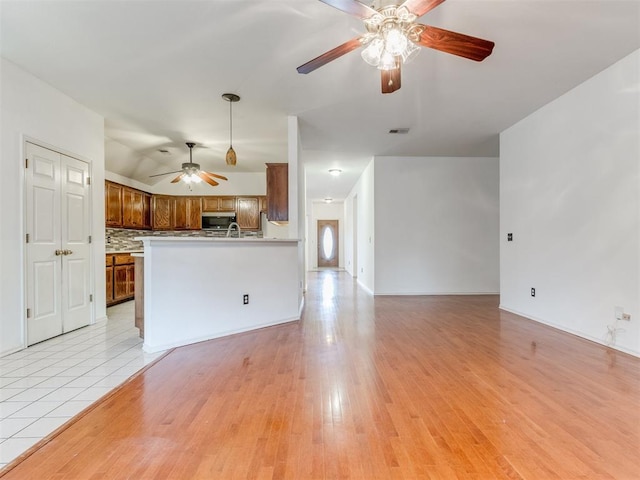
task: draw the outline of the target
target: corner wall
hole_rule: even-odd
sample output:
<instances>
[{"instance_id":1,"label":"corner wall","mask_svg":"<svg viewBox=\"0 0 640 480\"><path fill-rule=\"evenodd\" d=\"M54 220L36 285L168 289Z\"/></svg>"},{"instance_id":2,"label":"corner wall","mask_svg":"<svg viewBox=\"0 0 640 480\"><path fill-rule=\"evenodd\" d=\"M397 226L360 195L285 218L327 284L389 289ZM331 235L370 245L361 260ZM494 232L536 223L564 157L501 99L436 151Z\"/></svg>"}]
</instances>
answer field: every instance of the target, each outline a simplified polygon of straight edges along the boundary
<instances>
[{"instance_id":1,"label":"corner wall","mask_svg":"<svg viewBox=\"0 0 640 480\"><path fill-rule=\"evenodd\" d=\"M350 246L345 248L345 256L344 261L348 271L357 279L359 284L372 294L374 290L375 258L375 214L374 205L375 201L374 194L374 161L372 160L363 172L361 176L345 200L345 224L350 225L345 231L344 244ZM357 204L356 215L354 215L353 204ZM355 242L355 248L351 247Z\"/></svg>"},{"instance_id":2,"label":"corner wall","mask_svg":"<svg viewBox=\"0 0 640 480\"><path fill-rule=\"evenodd\" d=\"M640 356L640 49L503 132L500 137L501 217L500 246L501 307L533 319L601 343L610 343L608 325L617 328L614 347ZM631 322L615 321L614 309L618 305L631 315ZM513 242L506 242L507 233L513 233ZM530 290L536 288L536 297L531 297Z\"/></svg>"},{"instance_id":3,"label":"corner wall","mask_svg":"<svg viewBox=\"0 0 640 480\"><path fill-rule=\"evenodd\" d=\"M496 294L499 289L499 163L497 158L429 157L376 157L374 161L375 169L375 294L390 295L464 294Z\"/></svg>"},{"instance_id":4,"label":"corner wall","mask_svg":"<svg viewBox=\"0 0 640 480\"><path fill-rule=\"evenodd\" d=\"M0 59L0 129L1 133L0 164L2 171L0 195L0 205L2 209L0 261L2 275L0 281L0 356L24 348L25 344L24 324L25 320L25 282L24 267L25 257L24 240L25 236L24 217L24 142L29 140L89 162L91 166L92 188L92 199L93 270L92 274L94 301L94 319L106 318L104 273L96 275L95 272L104 272L104 123L103 118L5 59Z\"/></svg>"}]
</instances>

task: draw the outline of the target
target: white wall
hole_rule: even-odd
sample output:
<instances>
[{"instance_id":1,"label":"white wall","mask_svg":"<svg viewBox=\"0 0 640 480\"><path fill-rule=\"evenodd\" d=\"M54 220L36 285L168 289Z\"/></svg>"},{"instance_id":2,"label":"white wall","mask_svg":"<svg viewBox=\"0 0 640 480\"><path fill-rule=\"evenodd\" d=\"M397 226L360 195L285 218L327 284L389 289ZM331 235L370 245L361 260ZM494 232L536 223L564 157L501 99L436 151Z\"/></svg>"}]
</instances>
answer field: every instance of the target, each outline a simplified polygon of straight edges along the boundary
<instances>
[{"instance_id":1,"label":"white wall","mask_svg":"<svg viewBox=\"0 0 640 480\"><path fill-rule=\"evenodd\" d=\"M539 321L599 342L606 342L607 326L614 324L614 306L620 306L633 316L631 322L619 322L615 348L640 355L640 343L640 49L505 131L500 136L501 162L501 230L500 235L501 307ZM513 232L513 242L506 242L507 232ZM530 287L536 288L536 298L530 296Z\"/></svg>"},{"instance_id":2,"label":"white wall","mask_svg":"<svg viewBox=\"0 0 640 480\"><path fill-rule=\"evenodd\" d=\"M497 293L499 288L499 163L497 158L411 157L375 157L375 294L454 294Z\"/></svg>"},{"instance_id":3,"label":"white wall","mask_svg":"<svg viewBox=\"0 0 640 480\"><path fill-rule=\"evenodd\" d=\"M0 205L2 209L0 263L2 275L0 281L0 356L25 347L24 328L25 314L24 263L25 259L24 238L24 143L27 139L91 163L92 189L92 208L93 262L94 272L102 272L94 276L94 319L106 318L105 300L104 251L104 125L103 118L8 61L1 59L0 74L0 128L1 132L0 163L2 171L0 197Z\"/></svg>"},{"instance_id":4,"label":"white wall","mask_svg":"<svg viewBox=\"0 0 640 480\"><path fill-rule=\"evenodd\" d=\"M317 201L315 202L310 202L310 209L307 244L308 246L308 269L313 270L317 268L318 264L317 225L317 220L338 220L338 242L339 264L340 269L344 267L344 234L345 228L344 213L345 211L343 202L328 203Z\"/></svg>"},{"instance_id":5,"label":"white wall","mask_svg":"<svg viewBox=\"0 0 640 480\"><path fill-rule=\"evenodd\" d=\"M345 231L344 245L352 245L355 228L356 248L346 249L344 261L347 268L352 270L353 265L357 265L357 275L358 283L372 294L374 290L375 259L374 255L375 249L375 234L374 229L375 225L374 196L374 161L372 160L363 172L358 181L345 200L346 204L351 206L345 209L345 224L353 226ZM353 210L352 205L355 197L357 200L357 221L354 226Z\"/></svg>"},{"instance_id":6,"label":"white wall","mask_svg":"<svg viewBox=\"0 0 640 480\"><path fill-rule=\"evenodd\" d=\"M347 198L343 203L343 217L345 220L343 223L342 233L343 239L343 266L348 273L353 277L357 277L357 263L354 263L355 258L354 257L357 248L355 244L357 241L357 232L354 230L358 222L357 217L357 204L358 200L357 195Z\"/></svg>"},{"instance_id":7,"label":"white wall","mask_svg":"<svg viewBox=\"0 0 640 480\"><path fill-rule=\"evenodd\" d=\"M293 240L221 239L153 237L144 237L144 251L145 351L156 351L299 319L301 299L299 293L298 242ZM249 304L243 305L243 294L249 295Z\"/></svg>"}]
</instances>

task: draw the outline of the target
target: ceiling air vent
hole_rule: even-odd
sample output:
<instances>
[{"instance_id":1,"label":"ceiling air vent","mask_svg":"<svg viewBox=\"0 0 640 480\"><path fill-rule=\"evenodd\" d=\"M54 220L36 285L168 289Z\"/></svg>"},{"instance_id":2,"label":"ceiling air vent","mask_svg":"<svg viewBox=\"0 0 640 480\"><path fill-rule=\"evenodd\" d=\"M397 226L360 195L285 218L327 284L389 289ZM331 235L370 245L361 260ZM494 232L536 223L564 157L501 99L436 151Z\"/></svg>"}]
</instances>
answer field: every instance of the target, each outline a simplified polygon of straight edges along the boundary
<instances>
[{"instance_id":1,"label":"ceiling air vent","mask_svg":"<svg viewBox=\"0 0 640 480\"><path fill-rule=\"evenodd\" d=\"M409 128L397 128L395 129L390 129L388 133L391 134L406 134L409 132Z\"/></svg>"},{"instance_id":2,"label":"ceiling air vent","mask_svg":"<svg viewBox=\"0 0 640 480\"><path fill-rule=\"evenodd\" d=\"M169 150L165 149L158 149L158 153L159 152L162 154L166 155L170 155L170 154Z\"/></svg>"}]
</instances>

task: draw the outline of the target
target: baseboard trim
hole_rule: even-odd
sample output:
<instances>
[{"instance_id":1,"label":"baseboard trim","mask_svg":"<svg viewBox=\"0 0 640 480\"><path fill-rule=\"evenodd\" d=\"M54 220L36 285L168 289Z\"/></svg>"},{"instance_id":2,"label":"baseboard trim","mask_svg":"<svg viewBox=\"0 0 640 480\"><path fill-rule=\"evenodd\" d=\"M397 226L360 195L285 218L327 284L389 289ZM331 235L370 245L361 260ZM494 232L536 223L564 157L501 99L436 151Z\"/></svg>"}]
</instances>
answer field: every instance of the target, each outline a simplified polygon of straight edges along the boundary
<instances>
[{"instance_id":1,"label":"baseboard trim","mask_svg":"<svg viewBox=\"0 0 640 480\"><path fill-rule=\"evenodd\" d=\"M501 304L497 307L501 310L511 313L532 321L549 326L550 327L558 330L601 345L607 348L609 348L640 358L640 352L617 345L607 345L604 340L584 333L580 331L575 330L547 321L543 319L526 314L517 310L506 307Z\"/></svg>"}]
</instances>

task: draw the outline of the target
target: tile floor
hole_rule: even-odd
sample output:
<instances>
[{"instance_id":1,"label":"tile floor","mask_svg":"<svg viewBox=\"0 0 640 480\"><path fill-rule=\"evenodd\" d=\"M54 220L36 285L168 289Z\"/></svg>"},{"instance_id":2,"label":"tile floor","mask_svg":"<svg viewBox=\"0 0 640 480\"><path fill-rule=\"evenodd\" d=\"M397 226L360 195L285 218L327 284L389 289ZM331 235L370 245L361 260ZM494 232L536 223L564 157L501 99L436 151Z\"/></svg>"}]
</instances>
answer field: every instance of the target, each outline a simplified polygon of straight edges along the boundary
<instances>
[{"instance_id":1,"label":"tile floor","mask_svg":"<svg viewBox=\"0 0 640 480\"><path fill-rule=\"evenodd\" d=\"M134 301L110 307L107 311L109 321L92 325L46 341L0 359L0 469L36 443L162 354L145 354L142 350L142 341L134 324Z\"/></svg>"}]
</instances>

